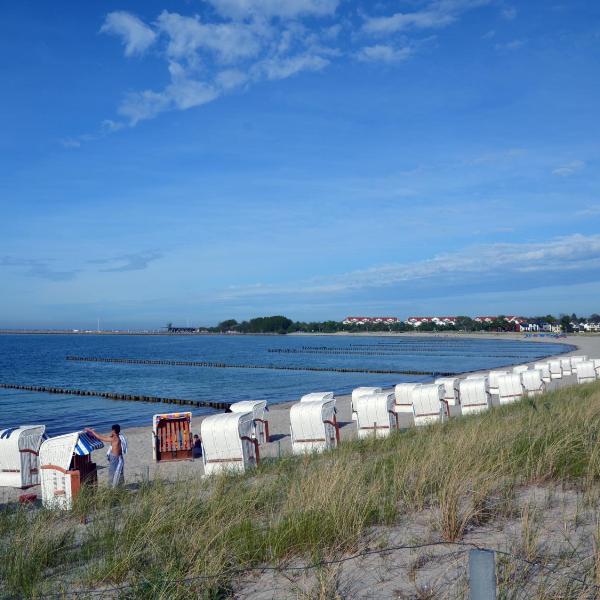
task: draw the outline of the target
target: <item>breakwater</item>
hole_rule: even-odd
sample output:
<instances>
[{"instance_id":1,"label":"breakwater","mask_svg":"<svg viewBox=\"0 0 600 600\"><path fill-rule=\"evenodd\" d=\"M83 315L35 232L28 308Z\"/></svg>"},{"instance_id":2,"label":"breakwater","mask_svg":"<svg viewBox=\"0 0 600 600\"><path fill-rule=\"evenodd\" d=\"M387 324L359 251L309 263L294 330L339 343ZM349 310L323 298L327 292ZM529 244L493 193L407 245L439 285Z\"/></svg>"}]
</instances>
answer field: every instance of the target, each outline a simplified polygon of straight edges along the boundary
<instances>
[{"instance_id":1,"label":"breakwater","mask_svg":"<svg viewBox=\"0 0 600 600\"><path fill-rule=\"evenodd\" d=\"M372 349L362 350L353 348L347 349L342 349L327 347L304 347L300 348L269 348L266 352L280 354L306 354L329 355L362 356L393 356L411 354L420 354L436 356L449 356L453 357L457 355L454 353L417 349L419 350L405 349L394 350L382 349ZM501 354L463 353L462 357L508 358L515 359L515 354Z\"/></svg>"},{"instance_id":2,"label":"breakwater","mask_svg":"<svg viewBox=\"0 0 600 600\"><path fill-rule=\"evenodd\" d=\"M104 392L54 387L25 385L0 383L0 388L49 393L53 394L100 397L114 400L143 402L172 404L186 406L213 408L219 410L226 410L230 407L230 403L211 401L192 400L141 395L137 395L112 392Z\"/></svg>"},{"instance_id":3,"label":"breakwater","mask_svg":"<svg viewBox=\"0 0 600 600\"><path fill-rule=\"evenodd\" d=\"M70 361L83 362L163 366L178 366L225 369L260 369L294 371L330 372L345 373L363 373L372 374L429 376L434 377L455 375L455 372L439 372L412 370L375 369L331 367L268 365L234 364L217 362L156 359L97 357L67 356L66 360Z\"/></svg>"}]
</instances>

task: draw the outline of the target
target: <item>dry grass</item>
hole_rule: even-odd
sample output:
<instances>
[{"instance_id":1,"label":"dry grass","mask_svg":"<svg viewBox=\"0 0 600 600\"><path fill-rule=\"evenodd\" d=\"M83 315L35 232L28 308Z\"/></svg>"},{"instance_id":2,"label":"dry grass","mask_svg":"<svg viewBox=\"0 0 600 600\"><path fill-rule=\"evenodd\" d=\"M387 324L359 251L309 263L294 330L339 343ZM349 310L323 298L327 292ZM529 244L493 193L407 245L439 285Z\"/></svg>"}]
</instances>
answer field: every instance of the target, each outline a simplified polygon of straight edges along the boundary
<instances>
[{"instance_id":1,"label":"dry grass","mask_svg":"<svg viewBox=\"0 0 600 600\"><path fill-rule=\"evenodd\" d=\"M134 492L102 490L94 495L82 495L73 513L59 514L41 510L11 509L0 511L0 588L7 597L39 597L68 588L89 587L97 589L124 584L132 586L126 597L189 598L191 594L203 598L228 597L232 578L229 570L254 565L337 556L356 549L369 526L395 524L405 515L428 508L434 509L436 530L442 539L459 540L469 528L513 511L511 500L516 485L568 480L586 489L596 485L600 475L600 455L598 444L600 417L600 385L586 385L564 390L515 405L495 409L484 415L458 419L446 424L394 435L387 439L347 442L334 452L312 457L287 457L263 464L256 473L169 484L154 482ZM534 517L528 514L529 524L523 534L523 550L528 557L535 554ZM322 590L330 589L326 578L319 584ZM82 514L88 518L85 525L80 524ZM211 575L209 579L189 579ZM173 581L188 578L184 584Z\"/></svg>"}]
</instances>

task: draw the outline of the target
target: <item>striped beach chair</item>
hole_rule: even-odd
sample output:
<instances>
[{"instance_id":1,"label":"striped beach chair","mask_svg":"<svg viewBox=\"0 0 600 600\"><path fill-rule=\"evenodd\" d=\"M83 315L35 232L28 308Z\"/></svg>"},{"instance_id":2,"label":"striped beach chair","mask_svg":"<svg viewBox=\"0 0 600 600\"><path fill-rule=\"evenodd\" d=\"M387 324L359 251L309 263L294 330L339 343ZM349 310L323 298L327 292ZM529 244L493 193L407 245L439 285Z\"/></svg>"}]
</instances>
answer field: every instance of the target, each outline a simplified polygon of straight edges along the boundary
<instances>
[{"instance_id":1,"label":"striped beach chair","mask_svg":"<svg viewBox=\"0 0 600 600\"><path fill-rule=\"evenodd\" d=\"M66 510L71 509L75 498L78 494L82 485L97 485L97 474L96 465L91 460L92 451L104 448L104 443L97 438L85 432L74 432L46 439L40 446L39 457L43 506L47 508Z\"/></svg>"}]
</instances>

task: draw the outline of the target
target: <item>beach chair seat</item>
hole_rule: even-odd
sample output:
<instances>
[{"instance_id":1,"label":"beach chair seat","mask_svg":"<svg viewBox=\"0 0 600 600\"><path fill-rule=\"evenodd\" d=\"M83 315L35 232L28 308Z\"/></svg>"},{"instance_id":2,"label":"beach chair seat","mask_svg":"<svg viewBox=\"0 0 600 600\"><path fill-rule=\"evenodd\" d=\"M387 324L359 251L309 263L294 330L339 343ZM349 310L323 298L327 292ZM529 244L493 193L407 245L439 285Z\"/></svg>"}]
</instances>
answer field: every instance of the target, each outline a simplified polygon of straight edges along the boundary
<instances>
[{"instance_id":1,"label":"beach chair seat","mask_svg":"<svg viewBox=\"0 0 600 600\"><path fill-rule=\"evenodd\" d=\"M525 372L521 373L521 382L524 392L528 397L543 394L546 390L546 385L542 378L542 371L538 369L533 369ZM549 371L547 371L547 372L549 376Z\"/></svg>"},{"instance_id":2,"label":"beach chair seat","mask_svg":"<svg viewBox=\"0 0 600 600\"><path fill-rule=\"evenodd\" d=\"M253 437L254 421L252 412L232 412L212 415L204 419L201 424L202 455L205 475L209 475L227 472L244 472L249 468L257 466L260 460L258 440Z\"/></svg>"},{"instance_id":3,"label":"beach chair seat","mask_svg":"<svg viewBox=\"0 0 600 600\"><path fill-rule=\"evenodd\" d=\"M487 377L482 377L478 379L464 379L459 382L459 387L461 410L463 415L476 414L491 409L491 396L489 392L489 381Z\"/></svg>"},{"instance_id":4,"label":"beach chair seat","mask_svg":"<svg viewBox=\"0 0 600 600\"><path fill-rule=\"evenodd\" d=\"M290 407L290 429L293 454L304 454L323 451L334 448L339 444L339 428L336 417L335 398L322 400L302 401Z\"/></svg>"},{"instance_id":5,"label":"beach chair seat","mask_svg":"<svg viewBox=\"0 0 600 600\"><path fill-rule=\"evenodd\" d=\"M253 428L252 437L257 440L261 444L265 444L269 442L270 435L269 432L269 422L266 416L268 409L266 400L248 400L236 402L230 405L231 412L251 412L253 416Z\"/></svg>"},{"instance_id":6,"label":"beach chair seat","mask_svg":"<svg viewBox=\"0 0 600 600\"><path fill-rule=\"evenodd\" d=\"M355 402L355 408L357 417L356 421L359 438L370 437L387 437L393 430L398 428L398 420L396 411L394 410L395 400L395 393L377 392L375 393L362 395L357 398Z\"/></svg>"},{"instance_id":7,"label":"beach chair seat","mask_svg":"<svg viewBox=\"0 0 600 600\"><path fill-rule=\"evenodd\" d=\"M356 421L357 417L356 415L355 404L356 399L363 395L369 395L375 393L382 393L382 387L370 387L364 386L356 388L352 391L351 400L352 420Z\"/></svg>"},{"instance_id":8,"label":"beach chair seat","mask_svg":"<svg viewBox=\"0 0 600 600\"><path fill-rule=\"evenodd\" d=\"M155 414L153 417L152 437L153 457L156 462L165 461L192 460L193 456L193 444L191 428L192 412L181 412L179 413L169 413Z\"/></svg>"},{"instance_id":9,"label":"beach chair seat","mask_svg":"<svg viewBox=\"0 0 600 600\"><path fill-rule=\"evenodd\" d=\"M575 364L575 370L578 384L589 383L595 381L598 377L595 366L593 361L584 361Z\"/></svg>"},{"instance_id":10,"label":"beach chair seat","mask_svg":"<svg viewBox=\"0 0 600 600\"><path fill-rule=\"evenodd\" d=\"M424 426L438 422L445 421L449 416L449 406L445 396L446 391L443 384L434 383L432 384L424 384L413 389L412 394L412 400L414 419L415 426Z\"/></svg>"},{"instance_id":11,"label":"beach chair seat","mask_svg":"<svg viewBox=\"0 0 600 600\"><path fill-rule=\"evenodd\" d=\"M499 400L500 405L513 403L521 399L524 392L521 378L523 374L528 371L523 371L519 373L511 373L498 378Z\"/></svg>"}]
</instances>

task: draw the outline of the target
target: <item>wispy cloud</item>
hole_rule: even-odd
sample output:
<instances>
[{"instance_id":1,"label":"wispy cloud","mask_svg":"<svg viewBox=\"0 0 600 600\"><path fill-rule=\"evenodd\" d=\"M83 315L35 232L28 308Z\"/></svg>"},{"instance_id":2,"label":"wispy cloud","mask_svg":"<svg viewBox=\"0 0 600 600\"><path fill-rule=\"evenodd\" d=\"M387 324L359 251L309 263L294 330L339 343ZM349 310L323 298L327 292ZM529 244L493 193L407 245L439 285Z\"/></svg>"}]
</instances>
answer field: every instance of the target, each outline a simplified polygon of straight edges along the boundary
<instances>
[{"instance_id":1,"label":"wispy cloud","mask_svg":"<svg viewBox=\"0 0 600 600\"><path fill-rule=\"evenodd\" d=\"M501 14L504 19L509 20L513 20L516 18L517 14L517 9L511 6L507 6L501 10Z\"/></svg>"},{"instance_id":2,"label":"wispy cloud","mask_svg":"<svg viewBox=\"0 0 600 600\"><path fill-rule=\"evenodd\" d=\"M373 62L373 61L391 63L399 62L408 59L412 54L413 50L409 46L399 47L394 47L393 45L385 44L376 44L378 45L366 46L360 49L357 53L357 58L362 61Z\"/></svg>"},{"instance_id":3,"label":"wispy cloud","mask_svg":"<svg viewBox=\"0 0 600 600\"><path fill-rule=\"evenodd\" d=\"M330 277L308 280L285 285L267 285L258 283L250 286L230 288L221 292L218 297L223 300L280 295L323 295L389 288L396 286L436 286L441 289L445 286L454 286L458 280L467 285L471 282L479 289L491 280L504 282L509 289L512 276L528 280L532 288L548 284L547 277L556 274L580 273L585 274L598 273L600 266L600 235L575 235L556 238L545 242L527 243L506 243L483 245L467 248L459 252L440 254L429 259L410 263L397 263L378 266L366 270L354 271Z\"/></svg>"},{"instance_id":4,"label":"wispy cloud","mask_svg":"<svg viewBox=\"0 0 600 600\"><path fill-rule=\"evenodd\" d=\"M434 0L426 3L420 10L411 12L398 12L388 16L366 17L363 27L364 31L371 34L388 34L413 29L429 29L442 28L453 24L463 12L488 4L492 0Z\"/></svg>"},{"instance_id":5,"label":"wispy cloud","mask_svg":"<svg viewBox=\"0 0 600 600\"><path fill-rule=\"evenodd\" d=\"M300 16L321 16L333 14L339 4L339 0L207 0L222 16L242 19L252 16L292 18Z\"/></svg>"},{"instance_id":6,"label":"wispy cloud","mask_svg":"<svg viewBox=\"0 0 600 600\"><path fill-rule=\"evenodd\" d=\"M20 258L12 256L0 256L0 267L11 268L22 270L25 276L58 282L71 280L75 278L80 271L76 269L70 270L62 270L53 268L51 261L47 261L38 259Z\"/></svg>"},{"instance_id":7,"label":"wispy cloud","mask_svg":"<svg viewBox=\"0 0 600 600\"><path fill-rule=\"evenodd\" d=\"M495 47L496 50L502 52L509 52L518 50L524 46L526 42L520 39L516 39L510 41L496 44Z\"/></svg>"},{"instance_id":8,"label":"wispy cloud","mask_svg":"<svg viewBox=\"0 0 600 600\"><path fill-rule=\"evenodd\" d=\"M90 260L89 264L109 265L99 270L102 272L121 272L145 270L153 262L163 257L163 253L153 251L124 254L112 257Z\"/></svg>"},{"instance_id":9,"label":"wispy cloud","mask_svg":"<svg viewBox=\"0 0 600 600\"><path fill-rule=\"evenodd\" d=\"M586 164L583 160L575 160L562 165L561 165L552 171L552 174L562 177L567 177L575 174L581 171L585 168Z\"/></svg>"},{"instance_id":10,"label":"wispy cloud","mask_svg":"<svg viewBox=\"0 0 600 600\"><path fill-rule=\"evenodd\" d=\"M583 209L576 211L575 215L580 216L600 216L600 204L594 204L596 205L591 205Z\"/></svg>"}]
</instances>

